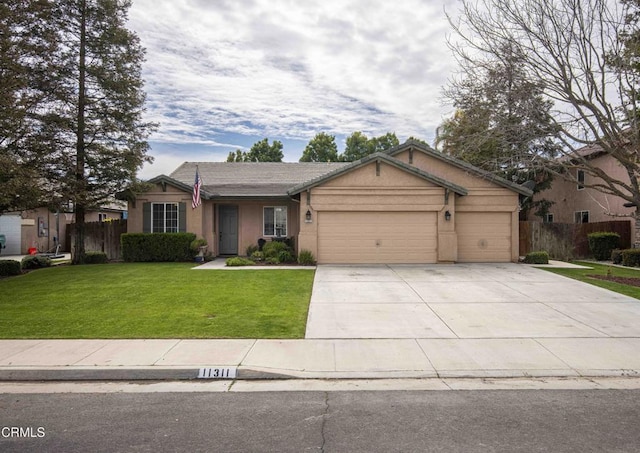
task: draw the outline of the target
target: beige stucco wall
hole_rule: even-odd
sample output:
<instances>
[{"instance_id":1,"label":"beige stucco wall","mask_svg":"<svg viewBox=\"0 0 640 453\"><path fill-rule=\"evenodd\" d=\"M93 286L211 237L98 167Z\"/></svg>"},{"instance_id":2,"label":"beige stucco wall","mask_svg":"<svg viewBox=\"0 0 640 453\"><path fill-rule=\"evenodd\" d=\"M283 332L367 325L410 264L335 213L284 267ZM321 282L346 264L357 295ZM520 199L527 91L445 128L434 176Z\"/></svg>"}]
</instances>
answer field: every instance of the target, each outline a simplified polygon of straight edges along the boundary
<instances>
[{"instance_id":1,"label":"beige stucco wall","mask_svg":"<svg viewBox=\"0 0 640 453\"><path fill-rule=\"evenodd\" d=\"M489 251L483 256L489 261L494 259L490 246L498 241L501 245L495 247L495 260L505 261L504 241L511 242L507 260L518 261L518 225L519 195L511 190L428 155L418 150L414 150L411 163L408 150L393 157L468 190L468 195L460 196L450 191L449 196L445 198L445 189L383 161L379 165L379 175L376 171L376 163L372 162L311 189L308 205L306 193L301 193L300 227L299 248L310 250L318 258L318 213L325 211L376 212L429 211L437 213L437 262L458 262L459 233L456 227L457 212L497 213L492 220L504 223L500 228L502 232L499 238L491 237L491 228L485 228L487 239L483 239L482 234L473 240L482 244L489 243ZM308 208L313 214L313 222L305 223L304 214ZM445 221L446 210L451 214L451 220ZM468 220L481 217L463 216ZM465 241L465 247L469 247L469 241ZM462 225L467 229L471 225Z\"/></svg>"},{"instance_id":2,"label":"beige stucco wall","mask_svg":"<svg viewBox=\"0 0 640 453\"><path fill-rule=\"evenodd\" d=\"M226 201L204 200L198 208L192 210L191 203L191 194L167 184L164 191L162 186L158 184L151 190L139 196L135 203L129 203L127 228L130 233L143 232L143 205L147 202L158 203L163 202L186 203L186 227L187 231L207 240L209 252L217 256L219 248L219 213L218 208L221 204L238 206L238 254L244 255L247 247L257 243L258 239L263 238L263 206L287 206L287 237L296 237L299 230L299 214L298 203L288 198L280 198L271 200L257 201L228 200Z\"/></svg>"},{"instance_id":3,"label":"beige stucco wall","mask_svg":"<svg viewBox=\"0 0 640 453\"><path fill-rule=\"evenodd\" d=\"M374 162L333 179L320 186L310 189L310 196L305 192L300 195L300 223L299 248L309 250L318 258L318 213L325 211L330 212L342 211L355 212L415 212L419 211L436 212L438 229L442 234L438 236L438 261L454 261L456 244L455 232L451 223L444 220L445 210L455 211L456 196L451 193L445 206L445 189L421 178L382 161L379 165L379 174ZM312 222L306 223L305 216L307 209L312 212Z\"/></svg>"},{"instance_id":4,"label":"beige stucco wall","mask_svg":"<svg viewBox=\"0 0 640 453\"><path fill-rule=\"evenodd\" d=\"M218 206L223 205L234 205L238 207L238 255L245 255L247 247L251 245L257 245L259 238L270 240L270 237L263 234L263 224L264 218L263 207L287 207L287 237L297 237L299 230L299 210L298 203L290 199L273 199L275 200L257 201L227 201L216 204L215 211L215 221L210 224L214 227L213 234L217 239L219 226L218 218ZM219 240L215 239L215 253L217 254Z\"/></svg>"}]
</instances>

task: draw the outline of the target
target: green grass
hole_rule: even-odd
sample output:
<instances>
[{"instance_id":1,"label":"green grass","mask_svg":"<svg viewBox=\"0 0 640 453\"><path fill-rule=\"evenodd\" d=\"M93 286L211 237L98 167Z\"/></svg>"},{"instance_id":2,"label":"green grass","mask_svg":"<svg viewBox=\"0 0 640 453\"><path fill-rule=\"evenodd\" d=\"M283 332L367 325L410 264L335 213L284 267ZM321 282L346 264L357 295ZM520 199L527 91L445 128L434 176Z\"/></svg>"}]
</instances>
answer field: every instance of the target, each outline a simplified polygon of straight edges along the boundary
<instances>
[{"instance_id":1,"label":"green grass","mask_svg":"<svg viewBox=\"0 0 640 453\"><path fill-rule=\"evenodd\" d=\"M300 338L304 337L306 321L314 274L314 270L193 270L191 263L122 263L104 265L62 266L34 271L25 275L0 280L0 338Z\"/></svg>"},{"instance_id":2,"label":"green grass","mask_svg":"<svg viewBox=\"0 0 640 453\"><path fill-rule=\"evenodd\" d=\"M609 268L612 275L616 277L623 277L640 278L640 269L634 268L626 268L593 263L589 262L578 262L576 264L590 267L591 269L548 268L543 268L551 272L578 280L607 289L638 299L640 299L640 287L631 286L589 277L589 275L607 275Z\"/></svg>"}]
</instances>

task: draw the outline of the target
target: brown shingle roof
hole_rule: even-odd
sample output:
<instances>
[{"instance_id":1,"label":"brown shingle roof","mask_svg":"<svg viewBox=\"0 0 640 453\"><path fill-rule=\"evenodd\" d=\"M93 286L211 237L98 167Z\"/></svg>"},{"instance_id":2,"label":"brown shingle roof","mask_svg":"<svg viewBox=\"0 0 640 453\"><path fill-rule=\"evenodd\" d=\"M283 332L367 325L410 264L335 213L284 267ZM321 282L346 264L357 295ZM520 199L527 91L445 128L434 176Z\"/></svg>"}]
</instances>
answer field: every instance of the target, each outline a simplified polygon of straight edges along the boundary
<instances>
[{"instance_id":1,"label":"brown shingle roof","mask_svg":"<svg viewBox=\"0 0 640 453\"><path fill-rule=\"evenodd\" d=\"M202 182L204 191L211 196L233 197L238 196L244 197L261 196L286 197L288 189L292 187L313 179L349 164L347 163L316 163L300 162L292 163L258 162L230 163L224 162L185 162L172 173L170 177L189 186L193 186L197 166Z\"/></svg>"}]
</instances>

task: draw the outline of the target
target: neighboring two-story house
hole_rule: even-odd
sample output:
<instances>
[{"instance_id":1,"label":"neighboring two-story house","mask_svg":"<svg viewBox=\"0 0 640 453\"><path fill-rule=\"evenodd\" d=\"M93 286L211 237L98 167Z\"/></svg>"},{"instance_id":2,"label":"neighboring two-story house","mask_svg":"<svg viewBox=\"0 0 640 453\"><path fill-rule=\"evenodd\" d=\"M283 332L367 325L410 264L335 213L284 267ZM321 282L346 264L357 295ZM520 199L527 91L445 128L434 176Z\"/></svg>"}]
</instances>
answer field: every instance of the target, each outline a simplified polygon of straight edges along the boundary
<instances>
[{"instance_id":1,"label":"neighboring two-story house","mask_svg":"<svg viewBox=\"0 0 640 453\"><path fill-rule=\"evenodd\" d=\"M632 244L634 240L634 231L635 219L633 215L636 208L623 206L627 201L617 196L605 194L587 186L593 183L594 176L588 174L583 170L574 169L572 176L576 181L571 181L557 177L554 180L550 188L535 195L535 199L545 199L554 203L541 221L546 222L569 223L590 223L616 220L630 222ZM601 169L613 178L623 181L629 180L626 170L612 157L597 147L585 147L577 151L582 155L589 158L592 165Z\"/></svg>"}]
</instances>

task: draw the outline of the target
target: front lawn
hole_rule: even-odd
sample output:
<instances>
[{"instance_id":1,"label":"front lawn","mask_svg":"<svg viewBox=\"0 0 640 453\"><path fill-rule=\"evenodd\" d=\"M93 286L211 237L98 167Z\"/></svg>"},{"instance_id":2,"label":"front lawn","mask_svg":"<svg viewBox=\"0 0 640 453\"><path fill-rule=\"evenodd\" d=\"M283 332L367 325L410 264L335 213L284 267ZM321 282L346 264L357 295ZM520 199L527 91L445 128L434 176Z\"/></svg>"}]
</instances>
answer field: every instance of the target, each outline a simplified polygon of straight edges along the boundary
<instances>
[{"instance_id":1,"label":"front lawn","mask_svg":"<svg viewBox=\"0 0 640 453\"><path fill-rule=\"evenodd\" d=\"M544 269L557 274L572 278L597 286L611 290L640 300L640 287L633 285L623 284L613 281L602 280L597 278L591 277L592 275L607 276L608 272L611 277L619 277L636 279L640 279L640 270L636 268L626 268L593 263L589 262L575 262L575 264L591 267L591 269L552 268L544 268Z\"/></svg>"},{"instance_id":2,"label":"front lawn","mask_svg":"<svg viewBox=\"0 0 640 453\"><path fill-rule=\"evenodd\" d=\"M314 270L193 270L193 263L121 263L104 265L62 266L34 271L25 275L0 280L0 338L104 338L303 338L314 275Z\"/></svg>"}]
</instances>

